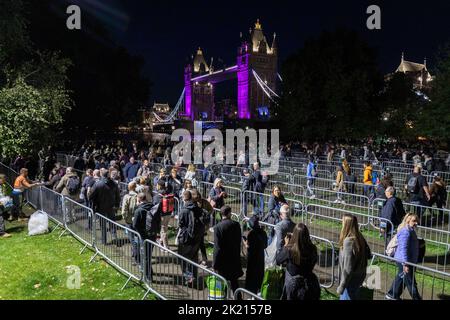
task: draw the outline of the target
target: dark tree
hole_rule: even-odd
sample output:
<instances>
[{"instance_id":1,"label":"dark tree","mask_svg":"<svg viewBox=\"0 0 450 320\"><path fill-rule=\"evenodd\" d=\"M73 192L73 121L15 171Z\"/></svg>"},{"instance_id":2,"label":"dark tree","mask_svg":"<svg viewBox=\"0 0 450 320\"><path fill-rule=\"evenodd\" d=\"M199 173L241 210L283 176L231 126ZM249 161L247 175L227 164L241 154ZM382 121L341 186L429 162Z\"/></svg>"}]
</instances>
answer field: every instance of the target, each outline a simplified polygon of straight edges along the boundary
<instances>
[{"instance_id":1,"label":"dark tree","mask_svg":"<svg viewBox=\"0 0 450 320\"><path fill-rule=\"evenodd\" d=\"M424 135L435 140L440 140L450 142L450 43L449 43L442 48L441 48L436 60L437 62L435 70L434 69L435 78L432 83L432 88L430 94L430 103L423 112L418 122L419 128Z\"/></svg>"},{"instance_id":2,"label":"dark tree","mask_svg":"<svg viewBox=\"0 0 450 320\"><path fill-rule=\"evenodd\" d=\"M66 25L66 2L57 2L48 0L32 1L28 0L31 25L30 29L32 38L37 46L60 51L73 62L73 66L68 70L69 86L76 106L66 115L63 129L71 135L88 133L99 129L109 131L121 125L135 124L139 117L138 109L147 104L150 91L150 82L142 73L144 58L131 55L127 50L114 43L106 30L96 18L90 15L88 11L82 11L82 21L81 30L67 30Z\"/></svg>"},{"instance_id":3,"label":"dark tree","mask_svg":"<svg viewBox=\"0 0 450 320\"><path fill-rule=\"evenodd\" d=\"M426 101L414 91L412 78L402 73L394 73L390 79L386 81L385 88L378 100L380 107L382 120L379 132L385 136L405 140L416 140L418 133L418 122Z\"/></svg>"},{"instance_id":4,"label":"dark tree","mask_svg":"<svg viewBox=\"0 0 450 320\"><path fill-rule=\"evenodd\" d=\"M376 53L354 32L340 29L334 32L324 32L318 38L307 41L302 49L287 59L282 68L284 77L282 101L277 111L278 119L285 126L283 131L288 137L314 140L323 140L331 138L360 138L372 135L379 125L379 111L374 101L382 85L382 75L377 71Z\"/></svg>"}]
</instances>

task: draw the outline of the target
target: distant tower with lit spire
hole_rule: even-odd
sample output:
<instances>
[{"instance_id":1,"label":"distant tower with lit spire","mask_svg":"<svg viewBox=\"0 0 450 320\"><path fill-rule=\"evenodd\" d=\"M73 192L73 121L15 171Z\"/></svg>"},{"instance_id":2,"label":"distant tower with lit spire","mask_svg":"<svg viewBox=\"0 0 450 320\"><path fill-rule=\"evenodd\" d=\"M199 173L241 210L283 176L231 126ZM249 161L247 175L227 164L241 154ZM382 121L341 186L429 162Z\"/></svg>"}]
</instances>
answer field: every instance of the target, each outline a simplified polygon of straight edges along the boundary
<instances>
[{"instance_id":1,"label":"distant tower with lit spire","mask_svg":"<svg viewBox=\"0 0 450 320\"><path fill-rule=\"evenodd\" d=\"M263 31L259 18L256 22L253 31L250 27L248 39L241 38L241 45L238 50L238 57L237 61L238 69L237 73L238 81L238 117L246 119L268 119L270 116L270 107L273 103L260 87L252 73L253 69L265 83L276 93L276 84L278 68L278 50L276 40L276 34L273 35L272 45L269 45Z\"/></svg>"}]
</instances>

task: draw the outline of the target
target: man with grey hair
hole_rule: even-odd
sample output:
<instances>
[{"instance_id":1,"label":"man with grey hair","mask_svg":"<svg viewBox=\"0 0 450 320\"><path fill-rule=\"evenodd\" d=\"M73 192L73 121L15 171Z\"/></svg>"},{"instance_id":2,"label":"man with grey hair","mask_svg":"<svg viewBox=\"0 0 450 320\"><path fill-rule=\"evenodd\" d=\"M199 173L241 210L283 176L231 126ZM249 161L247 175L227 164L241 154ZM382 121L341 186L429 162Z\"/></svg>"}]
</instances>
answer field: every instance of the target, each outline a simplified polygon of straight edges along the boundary
<instances>
[{"instance_id":1,"label":"man with grey hair","mask_svg":"<svg viewBox=\"0 0 450 320\"><path fill-rule=\"evenodd\" d=\"M402 200L395 196L395 188L391 186L388 186L385 191L386 200L382 208L381 213L381 218L388 220L386 221L381 221L380 226L382 230L386 235L386 239L388 243L393 232L401 222L405 214L406 214L403 205ZM392 224L393 230L391 230L391 224L388 222L389 220Z\"/></svg>"},{"instance_id":2,"label":"man with grey hair","mask_svg":"<svg viewBox=\"0 0 450 320\"><path fill-rule=\"evenodd\" d=\"M289 205L285 204L280 208L280 215L281 221L274 227L275 231L276 245L277 253L282 250L285 244L284 240L285 240L286 235L293 232L295 225L295 223L291 220L290 215L290 210Z\"/></svg>"},{"instance_id":3,"label":"man with grey hair","mask_svg":"<svg viewBox=\"0 0 450 320\"><path fill-rule=\"evenodd\" d=\"M70 197L72 200L76 200L76 198L81 187L81 185L80 180L78 176L74 171L72 167L68 167L66 168L66 172L65 174L59 182L55 189L55 191L62 194L62 195Z\"/></svg>"}]
</instances>

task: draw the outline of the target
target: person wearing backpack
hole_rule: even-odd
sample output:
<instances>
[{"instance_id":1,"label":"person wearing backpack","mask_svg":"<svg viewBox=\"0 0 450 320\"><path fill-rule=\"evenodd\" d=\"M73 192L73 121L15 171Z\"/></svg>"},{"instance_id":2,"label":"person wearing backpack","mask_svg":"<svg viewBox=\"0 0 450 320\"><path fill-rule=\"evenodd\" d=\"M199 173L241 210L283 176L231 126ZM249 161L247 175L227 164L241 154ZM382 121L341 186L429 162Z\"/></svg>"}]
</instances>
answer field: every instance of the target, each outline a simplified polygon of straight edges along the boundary
<instances>
[{"instance_id":1,"label":"person wearing backpack","mask_svg":"<svg viewBox=\"0 0 450 320\"><path fill-rule=\"evenodd\" d=\"M198 263L198 254L204 237L205 229L203 210L197 206L197 204L193 201L191 191L185 191L182 196L184 205L180 213L179 218L178 249L179 254L193 262ZM186 282L186 285L192 285L195 278L197 278L197 268L183 260L180 260L183 271L183 276Z\"/></svg>"},{"instance_id":2,"label":"person wearing backpack","mask_svg":"<svg viewBox=\"0 0 450 320\"><path fill-rule=\"evenodd\" d=\"M137 206L137 197L138 193L136 191L136 182L133 181L128 184L128 194L125 195L122 202L122 208L121 213L126 224L127 228L133 229L132 221L133 219L135 210ZM137 258L138 251L137 242L135 238L134 234L130 233L128 234L132 247L132 256Z\"/></svg>"},{"instance_id":3,"label":"person wearing backpack","mask_svg":"<svg viewBox=\"0 0 450 320\"><path fill-rule=\"evenodd\" d=\"M132 222L133 229L141 236L142 241L149 240L155 243L161 226L160 205L153 205L152 203L148 202L144 193L139 193L136 197L136 204L137 204ZM153 246L152 244L148 244L146 253L147 259L144 266L147 278L151 283L153 271L151 267L152 252ZM139 253L135 259L136 263L140 263Z\"/></svg>"},{"instance_id":4,"label":"person wearing backpack","mask_svg":"<svg viewBox=\"0 0 450 320\"><path fill-rule=\"evenodd\" d=\"M169 247L168 240L168 226L172 215L175 209L174 207L175 203L174 195L167 191L165 181L161 180L157 184L157 190L153 198L153 205L160 205L161 223L161 227L160 231L161 237L161 242L163 246L167 248Z\"/></svg>"},{"instance_id":5,"label":"person wearing backpack","mask_svg":"<svg viewBox=\"0 0 450 320\"><path fill-rule=\"evenodd\" d=\"M60 193L65 196L67 196L76 202L78 194L81 188L80 177L79 179L78 175L74 172L72 167L68 167L66 170L66 174L62 177L55 189L56 192Z\"/></svg>"},{"instance_id":6,"label":"person wearing backpack","mask_svg":"<svg viewBox=\"0 0 450 320\"><path fill-rule=\"evenodd\" d=\"M423 210L422 206L428 206L428 202L431 198L429 190L428 184L425 178L421 173L422 167L421 165L416 165L412 174L408 176L406 181L405 188L409 197L409 203L417 205L415 212L421 219L422 213L426 210Z\"/></svg>"},{"instance_id":7,"label":"person wearing backpack","mask_svg":"<svg viewBox=\"0 0 450 320\"><path fill-rule=\"evenodd\" d=\"M367 260L371 258L371 253L366 241L360 231L356 216L345 213L342 220L342 227L339 239L339 258L340 282L337 289L337 292L340 296L340 300L358 300L360 289L364 281L366 276Z\"/></svg>"},{"instance_id":8,"label":"person wearing backpack","mask_svg":"<svg viewBox=\"0 0 450 320\"><path fill-rule=\"evenodd\" d=\"M397 237L397 247L395 250L394 258L397 262L398 272L396 277L394 280L390 289L386 295L385 298L389 300L400 300L405 286L406 286L413 300L423 300L419 293L415 277L415 268L407 264L410 263L415 264L420 263L419 241L415 229L417 226L419 218L415 213L410 213L405 216L403 223L399 225L396 237Z\"/></svg>"}]
</instances>

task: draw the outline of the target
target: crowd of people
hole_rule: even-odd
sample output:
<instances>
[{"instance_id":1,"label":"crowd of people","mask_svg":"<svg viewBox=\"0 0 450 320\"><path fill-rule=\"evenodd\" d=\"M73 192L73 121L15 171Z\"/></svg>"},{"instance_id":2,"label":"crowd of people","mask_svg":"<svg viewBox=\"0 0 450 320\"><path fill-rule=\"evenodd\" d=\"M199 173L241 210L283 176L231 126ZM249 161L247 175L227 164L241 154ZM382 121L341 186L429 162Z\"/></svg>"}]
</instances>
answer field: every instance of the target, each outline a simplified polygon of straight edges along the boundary
<instances>
[{"instance_id":1,"label":"crowd of people","mask_svg":"<svg viewBox=\"0 0 450 320\"><path fill-rule=\"evenodd\" d=\"M292 222L291 210L278 185L273 187L266 211L263 196L269 178L267 174L261 171L259 162L248 166L248 158L241 154L235 155L242 169L242 191L253 191L253 215L248 219L244 234L240 224L232 219L232 209L227 203L227 193L224 187L224 181L216 175L208 164L199 166L185 165L181 162L170 165L171 145L157 145L144 150L135 144L102 146L84 145L74 153L77 157L72 166L66 168L57 162L53 148L44 149L39 153L40 165L36 171L21 155L11 163L15 168L19 168L20 174L13 184L13 189L9 190L4 176L0 175L0 200L2 210L10 209L10 219L23 219L20 198L24 191L40 184L84 204L111 220L116 220L119 213L127 227L137 232L143 240L147 239L166 248L170 248L168 233L170 222L175 217L178 221L176 243L179 254L189 260L206 266L208 262L205 237L208 230L214 233L214 249L212 267L218 274L229 280L233 291L240 287L238 279L244 274L241 262L241 244L245 247L247 254L245 288L257 294L262 285L265 269L265 249L273 243L276 248L275 262L285 267L285 281L281 299L320 299L320 282L313 271L318 259L318 253L305 224ZM388 235L388 243L394 237L397 244L394 257L398 263L399 272L386 297L390 299L399 299L404 283L414 299L420 299L414 277L414 269L407 264L420 262L418 240L415 231L421 213L407 214L388 174L374 182L371 164L372 159L399 157L406 162L408 156L405 150L400 148L379 154L365 145L362 149L362 158L366 160L363 177L364 193L387 199L380 212L380 216L392 222L394 229L387 225L381 226ZM370 249L359 229L356 217L347 213L343 218L339 244L340 281L337 290L342 300L357 299L360 295L360 289L366 275L367 260L371 257ZM310 145L290 143L281 147L282 158L289 158L293 149L302 150L310 155L307 167L307 187L310 198L315 198L313 190L317 167L313 157L326 153L330 162L334 153L339 149L343 164L337 168L336 187L339 203L343 202L338 193L348 191L345 183L354 180L347 158L359 153L347 146L327 144L323 146L316 144ZM446 203L445 183L437 178L430 187L421 174L421 167L430 165L430 153L424 153L424 159L416 156L414 172L408 178L404 187L408 191L410 203L435 204L439 209ZM183 277L187 285L193 284L199 271L191 264L183 264ZM142 259L135 236L129 233L135 264L140 264ZM205 200L198 190L199 181L213 181L213 186ZM115 229L101 225L101 243L107 246L107 233L111 232L114 238ZM157 162L162 164L159 174L152 178L150 164ZM151 282L153 275L150 261L145 261L146 275ZM0 220L0 237L9 237L5 230L2 214ZM122 198L118 182L126 182L128 191ZM181 212L176 212L175 201L181 201ZM183 166L188 168L183 178L178 169ZM440 160L434 162L434 169L447 170L439 167ZM29 178L31 170L34 178L43 182L34 182ZM276 227L267 229L265 223Z\"/></svg>"}]
</instances>

